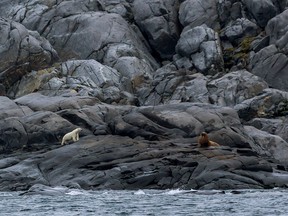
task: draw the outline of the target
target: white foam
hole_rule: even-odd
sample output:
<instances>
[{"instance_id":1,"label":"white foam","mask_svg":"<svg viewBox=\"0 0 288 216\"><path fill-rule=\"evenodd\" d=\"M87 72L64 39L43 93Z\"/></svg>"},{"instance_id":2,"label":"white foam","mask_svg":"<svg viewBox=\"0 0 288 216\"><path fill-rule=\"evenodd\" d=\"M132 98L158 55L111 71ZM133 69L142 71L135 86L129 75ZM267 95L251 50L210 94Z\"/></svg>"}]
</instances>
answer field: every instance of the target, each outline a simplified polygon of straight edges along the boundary
<instances>
[{"instance_id":1,"label":"white foam","mask_svg":"<svg viewBox=\"0 0 288 216\"><path fill-rule=\"evenodd\" d=\"M189 193L197 191L192 189L190 190L185 190L177 189L173 189L168 191L167 191L163 194L171 195L175 195L185 193Z\"/></svg>"},{"instance_id":2,"label":"white foam","mask_svg":"<svg viewBox=\"0 0 288 216\"><path fill-rule=\"evenodd\" d=\"M163 194L172 195L183 193L183 190L178 189L175 189L167 191Z\"/></svg>"},{"instance_id":3,"label":"white foam","mask_svg":"<svg viewBox=\"0 0 288 216\"><path fill-rule=\"evenodd\" d=\"M139 190L134 193L136 195L145 195L145 192L143 190Z\"/></svg>"},{"instance_id":4,"label":"white foam","mask_svg":"<svg viewBox=\"0 0 288 216\"><path fill-rule=\"evenodd\" d=\"M83 195L84 193L78 190L73 190L68 192L65 194L74 196L79 195Z\"/></svg>"}]
</instances>

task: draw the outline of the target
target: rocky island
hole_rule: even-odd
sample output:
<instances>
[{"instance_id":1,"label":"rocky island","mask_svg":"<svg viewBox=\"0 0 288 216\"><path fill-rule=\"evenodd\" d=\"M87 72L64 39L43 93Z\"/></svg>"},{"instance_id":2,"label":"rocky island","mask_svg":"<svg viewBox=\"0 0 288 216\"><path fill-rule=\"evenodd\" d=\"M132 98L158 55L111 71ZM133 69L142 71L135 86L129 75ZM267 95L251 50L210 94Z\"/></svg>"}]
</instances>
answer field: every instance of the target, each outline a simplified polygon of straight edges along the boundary
<instances>
[{"instance_id":1,"label":"rocky island","mask_svg":"<svg viewBox=\"0 0 288 216\"><path fill-rule=\"evenodd\" d=\"M89 190L106 189L228 189L261 189L288 186L288 26L288 4L286 0L80 0L1 0L0 9L0 191L24 191L59 186ZM76 128L81 128L79 140L61 145L62 136ZM212 140L221 146L201 147L197 141L201 132L206 132Z\"/></svg>"}]
</instances>

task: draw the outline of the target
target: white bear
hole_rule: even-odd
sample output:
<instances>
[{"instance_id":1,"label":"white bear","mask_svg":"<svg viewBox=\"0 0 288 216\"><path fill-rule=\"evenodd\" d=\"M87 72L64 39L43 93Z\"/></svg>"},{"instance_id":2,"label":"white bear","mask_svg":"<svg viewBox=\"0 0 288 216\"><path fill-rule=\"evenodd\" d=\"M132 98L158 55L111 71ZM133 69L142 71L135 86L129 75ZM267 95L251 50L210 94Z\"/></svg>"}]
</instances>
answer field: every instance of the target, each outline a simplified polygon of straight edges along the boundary
<instances>
[{"instance_id":1,"label":"white bear","mask_svg":"<svg viewBox=\"0 0 288 216\"><path fill-rule=\"evenodd\" d=\"M72 131L64 135L62 139L61 145L64 145L66 141L73 140L75 142L79 140L79 132L83 130L81 128L77 128Z\"/></svg>"}]
</instances>

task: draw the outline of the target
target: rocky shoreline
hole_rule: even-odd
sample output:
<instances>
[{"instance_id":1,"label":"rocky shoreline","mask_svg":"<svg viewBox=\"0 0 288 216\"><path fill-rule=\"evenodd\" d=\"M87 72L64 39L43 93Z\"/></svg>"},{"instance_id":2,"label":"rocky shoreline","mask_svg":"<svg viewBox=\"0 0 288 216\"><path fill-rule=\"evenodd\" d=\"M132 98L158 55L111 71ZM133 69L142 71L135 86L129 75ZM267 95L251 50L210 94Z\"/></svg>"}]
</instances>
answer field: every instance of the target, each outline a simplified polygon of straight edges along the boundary
<instances>
[{"instance_id":1,"label":"rocky shoreline","mask_svg":"<svg viewBox=\"0 0 288 216\"><path fill-rule=\"evenodd\" d=\"M0 191L18 191L41 190L45 187L61 186L70 188L95 189L217 189L221 190L234 189L287 187L288 181L287 163L288 147L287 123L288 100L287 86L288 54L287 43L288 38L287 3L281 0L164 0L123 0L109 1L97 0L29 1L3 0L0 6ZM205 130L212 140L219 143L220 147L200 148L197 144L198 135ZM78 127L82 128L79 141L62 146L60 144L63 135Z\"/></svg>"}]
</instances>

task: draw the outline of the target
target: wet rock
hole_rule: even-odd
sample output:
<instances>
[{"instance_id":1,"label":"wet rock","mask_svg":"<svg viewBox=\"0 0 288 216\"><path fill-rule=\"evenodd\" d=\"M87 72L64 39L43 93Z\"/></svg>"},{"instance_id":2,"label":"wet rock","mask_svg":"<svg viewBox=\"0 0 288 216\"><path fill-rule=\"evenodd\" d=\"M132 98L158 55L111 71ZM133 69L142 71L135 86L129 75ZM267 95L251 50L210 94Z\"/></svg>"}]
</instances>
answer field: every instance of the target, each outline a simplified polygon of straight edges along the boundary
<instances>
[{"instance_id":1,"label":"wet rock","mask_svg":"<svg viewBox=\"0 0 288 216\"><path fill-rule=\"evenodd\" d=\"M65 195L66 193L70 193L69 192L68 188L62 187L51 187L44 185L40 184L36 184L34 185L33 185L26 191L20 194L21 196L26 195L37 195L54 196Z\"/></svg>"},{"instance_id":2,"label":"wet rock","mask_svg":"<svg viewBox=\"0 0 288 216\"><path fill-rule=\"evenodd\" d=\"M5 189L16 190L23 189L25 184L28 190L27 195L31 192L43 192L52 192L61 186L76 185L84 189L127 189L146 188L161 189L172 188L181 182L181 188L186 189L230 189L257 188L270 187L280 182L280 178L274 177L275 181L271 176L271 168L269 171L269 162L262 159L260 160L256 157L249 157L234 153L229 149L198 149L192 146L189 140L174 140L158 142L139 141L119 136L91 137L87 136L76 143L49 151L31 159L27 159L10 167L7 167L0 170L1 182L1 189ZM21 172L15 175L15 170L28 170L30 167L30 171L25 173L25 177ZM263 175L267 176L269 180L262 181ZM15 178L11 182L2 180L8 178L9 175L9 179ZM257 172L249 171L253 165ZM37 184L45 185L40 187L32 186ZM14 184L21 179L22 184ZM77 170L81 169L81 175ZM179 170L179 165L183 166Z\"/></svg>"}]
</instances>

